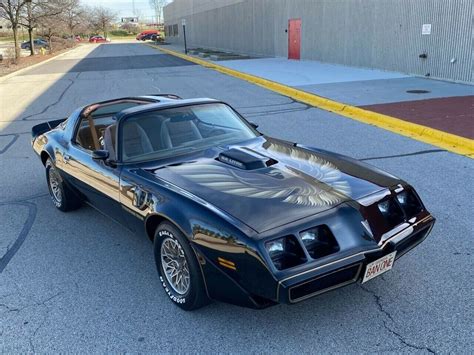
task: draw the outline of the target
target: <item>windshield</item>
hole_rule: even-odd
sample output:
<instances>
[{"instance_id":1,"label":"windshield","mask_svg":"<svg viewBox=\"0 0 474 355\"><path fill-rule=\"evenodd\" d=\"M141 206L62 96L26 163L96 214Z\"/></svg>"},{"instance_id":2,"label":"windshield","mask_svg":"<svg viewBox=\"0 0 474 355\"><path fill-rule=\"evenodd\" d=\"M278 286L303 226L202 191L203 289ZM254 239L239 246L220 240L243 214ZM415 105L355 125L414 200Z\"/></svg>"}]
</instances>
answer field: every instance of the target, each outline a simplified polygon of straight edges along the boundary
<instances>
[{"instance_id":1,"label":"windshield","mask_svg":"<svg viewBox=\"0 0 474 355\"><path fill-rule=\"evenodd\" d=\"M135 162L166 158L175 155L206 149L217 145L234 143L256 137L256 133L227 105L221 103L201 104L146 112L129 118L122 124L121 144L122 162Z\"/></svg>"}]
</instances>

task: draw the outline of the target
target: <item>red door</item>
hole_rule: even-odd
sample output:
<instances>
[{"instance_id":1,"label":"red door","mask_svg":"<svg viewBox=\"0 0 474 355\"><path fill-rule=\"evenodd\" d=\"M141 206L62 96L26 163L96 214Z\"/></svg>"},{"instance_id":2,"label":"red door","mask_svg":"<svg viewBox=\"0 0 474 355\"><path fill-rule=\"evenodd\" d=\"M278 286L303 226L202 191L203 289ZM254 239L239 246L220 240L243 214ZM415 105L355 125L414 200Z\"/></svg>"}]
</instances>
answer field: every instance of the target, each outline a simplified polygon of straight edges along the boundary
<instances>
[{"instance_id":1,"label":"red door","mask_svg":"<svg viewBox=\"0 0 474 355\"><path fill-rule=\"evenodd\" d=\"M301 33L301 19L290 19L288 22L288 59L293 59L300 60Z\"/></svg>"}]
</instances>

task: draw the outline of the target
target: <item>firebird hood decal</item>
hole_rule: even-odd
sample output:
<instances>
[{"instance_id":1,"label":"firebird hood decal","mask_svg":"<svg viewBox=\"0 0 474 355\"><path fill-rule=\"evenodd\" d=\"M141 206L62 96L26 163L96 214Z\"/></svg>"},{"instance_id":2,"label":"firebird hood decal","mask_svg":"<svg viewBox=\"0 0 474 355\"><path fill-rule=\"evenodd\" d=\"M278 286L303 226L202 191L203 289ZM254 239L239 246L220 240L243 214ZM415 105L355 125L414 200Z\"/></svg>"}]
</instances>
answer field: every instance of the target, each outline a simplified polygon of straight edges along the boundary
<instances>
[{"instance_id":1,"label":"firebird hood decal","mask_svg":"<svg viewBox=\"0 0 474 355\"><path fill-rule=\"evenodd\" d=\"M283 166L278 169L270 167L266 173L257 175L230 167L212 164L203 164L197 169L193 164L170 167L175 173L202 186L232 195L252 198L267 199L281 199L283 202L307 206L332 206L348 199L351 193L350 187L347 181L343 180L341 172L332 164L314 155L308 156L296 155L292 157L297 167ZM308 172L304 171L303 166L307 167Z\"/></svg>"},{"instance_id":2,"label":"firebird hood decal","mask_svg":"<svg viewBox=\"0 0 474 355\"><path fill-rule=\"evenodd\" d=\"M255 230L260 232L322 212L342 203L356 200L368 195L383 190L399 180L382 175L376 171L349 161L345 161L338 157L312 151L269 138L261 138L246 145L212 149L190 161L157 168L146 169L158 177L173 183L232 215ZM217 159L223 149L238 149L251 155L277 162L263 168L247 170L228 164Z\"/></svg>"}]
</instances>

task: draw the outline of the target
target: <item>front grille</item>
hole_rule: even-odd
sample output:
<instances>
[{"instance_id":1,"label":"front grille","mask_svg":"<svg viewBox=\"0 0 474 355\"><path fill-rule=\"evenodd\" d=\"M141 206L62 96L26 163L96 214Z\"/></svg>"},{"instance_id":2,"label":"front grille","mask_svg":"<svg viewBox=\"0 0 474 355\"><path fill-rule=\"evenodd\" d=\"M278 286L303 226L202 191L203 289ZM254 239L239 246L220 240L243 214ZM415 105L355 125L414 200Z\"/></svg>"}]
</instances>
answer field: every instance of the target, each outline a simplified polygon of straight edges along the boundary
<instances>
[{"instance_id":1,"label":"front grille","mask_svg":"<svg viewBox=\"0 0 474 355\"><path fill-rule=\"evenodd\" d=\"M316 295L348 284L356 281L360 272L362 264L355 264L322 276L293 287L289 291L289 298L291 302L296 302Z\"/></svg>"},{"instance_id":2,"label":"front grille","mask_svg":"<svg viewBox=\"0 0 474 355\"><path fill-rule=\"evenodd\" d=\"M427 227L408 237L403 240L395 246L395 250L397 251L397 258L401 256L407 252L412 248L422 241L428 233L431 227Z\"/></svg>"}]
</instances>

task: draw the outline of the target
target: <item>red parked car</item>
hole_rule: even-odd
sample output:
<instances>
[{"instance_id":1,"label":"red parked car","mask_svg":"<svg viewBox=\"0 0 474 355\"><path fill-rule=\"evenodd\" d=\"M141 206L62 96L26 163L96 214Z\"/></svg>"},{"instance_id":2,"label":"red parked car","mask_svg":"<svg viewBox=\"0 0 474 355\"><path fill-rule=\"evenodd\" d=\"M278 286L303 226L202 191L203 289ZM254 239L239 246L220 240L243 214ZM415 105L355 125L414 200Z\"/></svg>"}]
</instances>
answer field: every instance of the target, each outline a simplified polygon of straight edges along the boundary
<instances>
[{"instance_id":1,"label":"red parked car","mask_svg":"<svg viewBox=\"0 0 474 355\"><path fill-rule=\"evenodd\" d=\"M92 36L89 38L89 42L92 43L101 43L110 42L110 40L102 36L98 35L96 36Z\"/></svg>"},{"instance_id":2,"label":"red parked car","mask_svg":"<svg viewBox=\"0 0 474 355\"><path fill-rule=\"evenodd\" d=\"M154 35L159 35L159 34L158 30L146 30L140 33L136 36L136 40L141 40L143 41L151 39L151 36Z\"/></svg>"}]
</instances>

